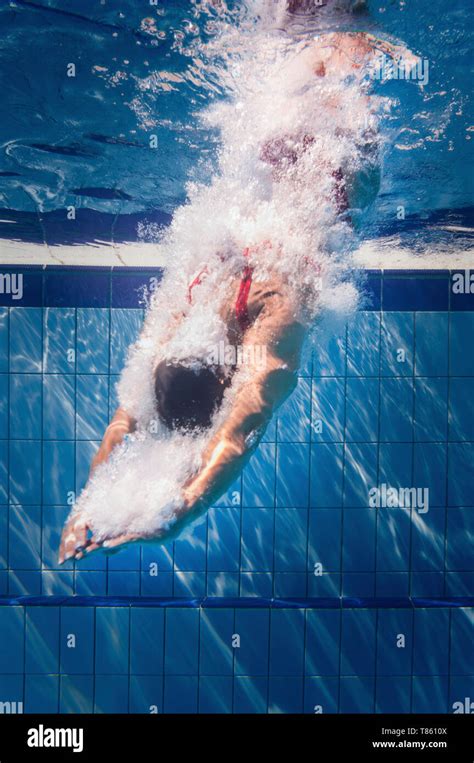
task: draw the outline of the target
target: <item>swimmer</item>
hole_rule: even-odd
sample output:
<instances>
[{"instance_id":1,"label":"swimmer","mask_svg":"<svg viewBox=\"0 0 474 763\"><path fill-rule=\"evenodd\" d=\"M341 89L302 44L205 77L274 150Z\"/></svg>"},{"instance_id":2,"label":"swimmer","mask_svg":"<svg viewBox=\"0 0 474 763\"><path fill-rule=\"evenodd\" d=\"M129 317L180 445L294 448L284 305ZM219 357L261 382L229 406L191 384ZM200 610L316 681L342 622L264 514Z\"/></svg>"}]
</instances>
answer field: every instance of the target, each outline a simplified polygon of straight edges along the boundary
<instances>
[{"instance_id":1,"label":"swimmer","mask_svg":"<svg viewBox=\"0 0 474 763\"><path fill-rule=\"evenodd\" d=\"M292 292L277 271L270 268L265 279L255 279L251 262L261 253L279 256L278 246L266 240L248 247L242 254L242 268L219 298L219 312L227 332L228 345L239 349L246 360L244 369L234 364L210 363L203 357L169 359L161 346L156 346L153 373L153 384L156 412L162 425L171 432L201 431L209 433L198 470L182 484L172 526L150 535L129 532L98 539L80 511L72 513L63 530L59 553L59 564L71 559L79 560L94 551L115 549L138 541L162 542L176 536L184 526L204 512L227 488L240 472L258 443L274 412L295 388L302 347L307 328L302 319L297 295ZM304 48L295 65L308 76L339 78L363 75L365 68L378 53L408 59L412 54L402 47L378 40L368 33L331 33L319 36ZM288 167L295 168L312 146L315 137L307 133L302 136L283 135L263 143L259 159L270 167L277 183ZM136 428L137 423L131 413L122 407L116 411L91 466L91 475ZM329 181L326 187L336 215L344 213L350 207L343 170L325 157L319 160L320 170ZM189 311L170 317L168 331L170 336L182 325L193 319L192 306L199 302L207 272L205 267L188 286ZM324 108L338 110L337 94L332 89ZM307 1L290 0L289 11L307 10ZM231 402L224 409L225 415L216 428L212 426L214 418L222 408L224 399ZM233 396L225 395L231 387Z\"/></svg>"}]
</instances>

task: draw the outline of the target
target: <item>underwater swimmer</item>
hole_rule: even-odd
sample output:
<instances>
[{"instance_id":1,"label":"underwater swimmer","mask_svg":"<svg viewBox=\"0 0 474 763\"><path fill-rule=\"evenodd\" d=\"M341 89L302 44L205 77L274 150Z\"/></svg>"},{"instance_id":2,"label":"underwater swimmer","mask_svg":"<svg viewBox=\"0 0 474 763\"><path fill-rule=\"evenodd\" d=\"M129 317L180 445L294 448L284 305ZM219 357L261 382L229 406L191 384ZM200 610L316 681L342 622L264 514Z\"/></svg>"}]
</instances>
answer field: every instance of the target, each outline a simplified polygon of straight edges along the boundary
<instances>
[{"instance_id":1,"label":"underwater swimmer","mask_svg":"<svg viewBox=\"0 0 474 763\"><path fill-rule=\"evenodd\" d=\"M150 536L128 533L97 540L81 513L72 513L62 533L59 556L60 563L73 558L77 560L98 549L116 549L131 542L168 540L220 496L241 470L252 452L274 411L294 389L305 330L296 297L275 271L264 280L254 279L251 267L244 262L241 274L235 278L222 302L221 315L226 326L229 346L241 347L246 360L245 367L238 369L205 362L203 358L186 358L180 363L160 356L160 347L155 348L157 360L154 369L154 387L157 415L169 431L201 430L209 432L200 467L182 486L172 527ZM304 76L326 77L361 73L368 60L378 51L395 56L409 54L405 50L361 33L332 33L322 35L305 47L295 63ZM276 180L286 167L296 165L314 141L313 135L282 136L263 144L260 159L271 166ZM136 428L135 419L124 408L119 408L107 428L101 445L91 465L91 475ZM342 170L327 157L320 160L321 170L332 179L332 195L336 212L343 212L349 205ZM221 410L226 391L231 386L233 394L224 410L226 416L214 430L211 425L214 415ZM199 298L200 276L189 287L190 302ZM337 94L332 90L325 108L338 109ZM170 320L170 333L176 329L176 317ZM272 247L271 242L264 242L261 247ZM181 320L192 320L192 313Z\"/></svg>"},{"instance_id":2,"label":"underwater swimmer","mask_svg":"<svg viewBox=\"0 0 474 763\"><path fill-rule=\"evenodd\" d=\"M298 317L298 307L279 276L271 276L264 281L254 280L250 266L245 265L241 276L232 281L221 314L226 322L230 346L238 347L245 361L243 366L226 368L221 365L210 365L205 361L189 365L188 359L181 363L160 358L159 347L154 373L154 383L157 414L169 430L210 430L210 436L202 457L201 468L183 485L180 503L171 532L166 530L166 538L176 535L182 527L205 510L212 500L217 499L240 471L259 439L274 410L294 389L305 329ZM62 535L59 557L60 563L72 558L78 559L100 548L109 549L136 541L160 540L162 536L146 537L128 533L99 543L88 535L90 529L80 515L74 514L67 522ZM119 408L107 428L101 445L92 463L91 474L135 428L135 420L123 409ZM236 388L224 420L214 433L210 428L212 417L222 402L225 389L232 384ZM193 285L193 299L199 299L198 283Z\"/></svg>"}]
</instances>

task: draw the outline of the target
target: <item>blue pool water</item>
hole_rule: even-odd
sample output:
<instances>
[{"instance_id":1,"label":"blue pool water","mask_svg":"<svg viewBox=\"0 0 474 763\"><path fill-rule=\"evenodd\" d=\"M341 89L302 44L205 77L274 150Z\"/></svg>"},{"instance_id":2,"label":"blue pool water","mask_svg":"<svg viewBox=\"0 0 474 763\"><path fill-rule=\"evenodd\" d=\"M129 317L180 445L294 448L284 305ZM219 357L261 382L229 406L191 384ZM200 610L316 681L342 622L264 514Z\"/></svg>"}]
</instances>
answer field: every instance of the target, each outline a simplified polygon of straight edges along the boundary
<instances>
[{"instance_id":1,"label":"blue pool water","mask_svg":"<svg viewBox=\"0 0 474 763\"><path fill-rule=\"evenodd\" d=\"M473 693L472 637L474 576L472 495L474 454L473 358L467 350L474 326L473 295L454 295L450 272L369 272L366 288L370 303L338 334L307 353L295 394L287 401L241 477L189 536L164 546L136 546L111 557L101 554L58 568L57 551L61 527L69 511L68 500L84 486L90 461L114 403L114 386L129 343L140 329L143 291L160 272L143 270L34 268L24 269L24 307L15 307L7 294L0 312L0 381L4 390L1 420L1 516L0 697L29 712L450 712ZM368 487L384 483L429 487L429 510L368 507ZM74 650L65 646L72 633L76 639ZM401 633L405 640L402 650L396 644Z\"/></svg>"}]
</instances>

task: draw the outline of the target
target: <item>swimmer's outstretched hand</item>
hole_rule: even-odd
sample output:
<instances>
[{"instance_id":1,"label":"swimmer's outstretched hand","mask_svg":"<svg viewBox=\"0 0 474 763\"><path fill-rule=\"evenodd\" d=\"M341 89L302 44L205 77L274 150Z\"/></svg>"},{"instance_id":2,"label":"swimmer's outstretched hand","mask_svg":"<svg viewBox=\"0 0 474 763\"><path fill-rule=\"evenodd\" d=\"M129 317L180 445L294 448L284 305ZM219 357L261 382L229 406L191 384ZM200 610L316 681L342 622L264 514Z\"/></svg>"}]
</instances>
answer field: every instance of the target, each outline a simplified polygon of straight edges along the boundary
<instances>
[{"instance_id":1,"label":"swimmer's outstretched hand","mask_svg":"<svg viewBox=\"0 0 474 763\"><path fill-rule=\"evenodd\" d=\"M58 561L60 565L71 559L79 559L83 557L85 549L92 545L92 541L87 537L90 529L86 521L79 512L70 516L63 529L60 545Z\"/></svg>"}]
</instances>

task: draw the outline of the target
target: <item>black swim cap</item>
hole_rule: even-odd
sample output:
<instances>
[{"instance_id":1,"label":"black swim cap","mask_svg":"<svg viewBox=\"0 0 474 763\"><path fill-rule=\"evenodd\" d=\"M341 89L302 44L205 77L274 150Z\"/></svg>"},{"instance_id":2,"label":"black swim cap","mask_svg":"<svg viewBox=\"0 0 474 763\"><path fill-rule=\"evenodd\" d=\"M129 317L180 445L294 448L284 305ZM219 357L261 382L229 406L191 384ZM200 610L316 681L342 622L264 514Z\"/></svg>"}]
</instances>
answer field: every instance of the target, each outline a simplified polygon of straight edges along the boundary
<instances>
[{"instance_id":1,"label":"black swim cap","mask_svg":"<svg viewBox=\"0 0 474 763\"><path fill-rule=\"evenodd\" d=\"M157 367L155 373L155 394L158 413L163 422L169 429L185 429L206 428L210 426L213 414L222 402L224 392L228 382L225 374L219 367L202 365L195 369L184 364L162 361Z\"/></svg>"}]
</instances>

